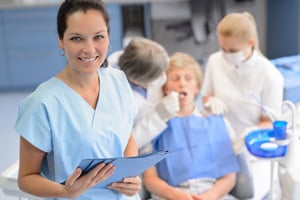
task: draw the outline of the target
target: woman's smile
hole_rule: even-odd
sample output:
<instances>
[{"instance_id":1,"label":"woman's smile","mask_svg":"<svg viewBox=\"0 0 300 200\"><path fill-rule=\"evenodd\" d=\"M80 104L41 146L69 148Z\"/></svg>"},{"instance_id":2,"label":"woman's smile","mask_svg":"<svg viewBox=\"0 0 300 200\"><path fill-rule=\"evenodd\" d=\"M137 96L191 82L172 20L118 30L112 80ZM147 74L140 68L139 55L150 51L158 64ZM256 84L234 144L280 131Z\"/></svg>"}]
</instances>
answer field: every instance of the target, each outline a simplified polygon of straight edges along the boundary
<instances>
[{"instance_id":1,"label":"woman's smile","mask_svg":"<svg viewBox=\"0 0 300 200\"><path fill-rule=\"evenodd\" d=\"M80 60L83 62L87 63L91 63L95 61L98 57L97 55L96 57L92 57L88 58L79 57L79 61Z\"/></svg>"}]
</instances>

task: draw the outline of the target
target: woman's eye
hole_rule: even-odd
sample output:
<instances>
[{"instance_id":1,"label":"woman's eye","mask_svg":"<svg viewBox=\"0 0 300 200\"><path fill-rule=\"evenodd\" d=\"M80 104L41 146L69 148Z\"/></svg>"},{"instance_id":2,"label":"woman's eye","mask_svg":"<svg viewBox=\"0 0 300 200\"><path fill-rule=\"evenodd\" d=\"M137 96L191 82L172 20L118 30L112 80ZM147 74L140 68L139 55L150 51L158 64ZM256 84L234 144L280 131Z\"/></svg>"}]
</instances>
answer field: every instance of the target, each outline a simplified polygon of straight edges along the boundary
<instances>
[{"instance_id":1,"label":"woman's eye","mask_svg":"<svg viewBox=\"0 0 300 200\"><path fill-rule=\"evenodd\" d=\"M74 41L80 41L82 39L79 37L73 37L69 40Z\"/></svg>"},{"instance_id":2,"label":"woman's eye","mask_svg":"<svg viewBox=\"0 0 300 200\"><path fill-rule=\"evenodd\" d=\"M95 36L96 41L97 40L102 39L105 37L102 35L99 35Z\"/></svg>"},{"instance_id":3,"label":"woman's eye","mask_svg":"<svg viewBox=\"0 0 300 200\"><path fill-rule=\"evenodd\" d=\"M226 53L235 53L239 51L240 50L235 49L232 49L226 50L222 48L222 50Z\"/></svg>"}]
</instances>

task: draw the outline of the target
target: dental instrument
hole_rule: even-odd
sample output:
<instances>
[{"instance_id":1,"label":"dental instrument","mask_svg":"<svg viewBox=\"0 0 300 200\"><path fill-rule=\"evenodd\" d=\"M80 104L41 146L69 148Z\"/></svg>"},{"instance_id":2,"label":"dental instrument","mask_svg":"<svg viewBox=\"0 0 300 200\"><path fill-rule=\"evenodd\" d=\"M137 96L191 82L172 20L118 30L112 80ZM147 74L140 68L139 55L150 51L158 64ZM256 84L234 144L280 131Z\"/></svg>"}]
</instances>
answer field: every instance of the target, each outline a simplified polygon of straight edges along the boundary
<instances>
[{"instance_id":1,"label":"dental instrument","mask_svg":"<svg viewBox=\"0 0 300 200\"><path fill-rule=\"evenodd\" d=\"M272 122L276 120L277 118L278 120L278 118L277 114L273 113L275 112L273 111L264 105L263 104L261 100L256 96L253 93L251 96L257 103L258 104L253 104L259 106L266 115Z\"/></svg>"}]
</instances>

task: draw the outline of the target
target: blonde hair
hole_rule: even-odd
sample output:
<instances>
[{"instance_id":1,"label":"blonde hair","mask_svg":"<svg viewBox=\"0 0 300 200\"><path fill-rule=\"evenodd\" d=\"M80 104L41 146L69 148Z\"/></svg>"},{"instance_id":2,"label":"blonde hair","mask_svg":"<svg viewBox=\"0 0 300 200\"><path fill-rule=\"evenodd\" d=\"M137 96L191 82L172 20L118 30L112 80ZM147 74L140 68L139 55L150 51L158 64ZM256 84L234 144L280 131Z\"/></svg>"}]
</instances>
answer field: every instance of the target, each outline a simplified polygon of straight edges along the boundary
<instances>
[{"instance_id":1,"label":"blonde hair","mask_svg":"<svg viewBox=\"0 0 300 200\"><path fill-rule=\"evenodd\" d=\"M248 42L252 37L254 41L254 48L258 51L260 51L259 46L258 36L255 19L254 18L249 12L243 12L241 13L231 13L225 16L219 23L217 27L217 33L223 36L228 37L232 37L239 38L241 42Z\"/></svg>"},{"instance_id":2,"label":"blonde hair","mask_svg":"<svg viewBox=\"0 0 300 200\"><path fill-rule=\"evenodd\" d=\"M176 52L171 56L169 60L169 64L166 71L167 75L168 73L168 72L174 69L192 69L194 72L197 83L200 89L202 82L203 78L203 74L201 66L193 57L186 53L180 52Z\"/></svg>"}]
</instances>

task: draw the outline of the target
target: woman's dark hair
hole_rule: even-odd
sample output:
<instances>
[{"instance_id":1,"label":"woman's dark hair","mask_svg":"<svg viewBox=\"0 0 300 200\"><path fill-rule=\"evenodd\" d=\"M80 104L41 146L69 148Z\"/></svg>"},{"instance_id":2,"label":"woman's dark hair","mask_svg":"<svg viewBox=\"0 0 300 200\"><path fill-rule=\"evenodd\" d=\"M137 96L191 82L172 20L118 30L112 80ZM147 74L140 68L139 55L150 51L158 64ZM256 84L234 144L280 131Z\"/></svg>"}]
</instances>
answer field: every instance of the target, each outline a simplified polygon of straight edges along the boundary
<instances>
[{"instance_id":1,"label":"woman's dark hair","mask_svg":"<svg viewBox=\"0 0 300 200\"><path fill-rule=\"evenodd\" d=\"M64 34L66 29L67 29L67 17L71 14L78 11L82 11L85 12L91 9L96 10L97 10L102 13L108 29L108 35L110 30L109 23L109 16L104 4L101 0L65 0L61 5L58 12L57 17L57 29L58 35L60 39L63 39Z\"/></svg>"}]
</instances>

